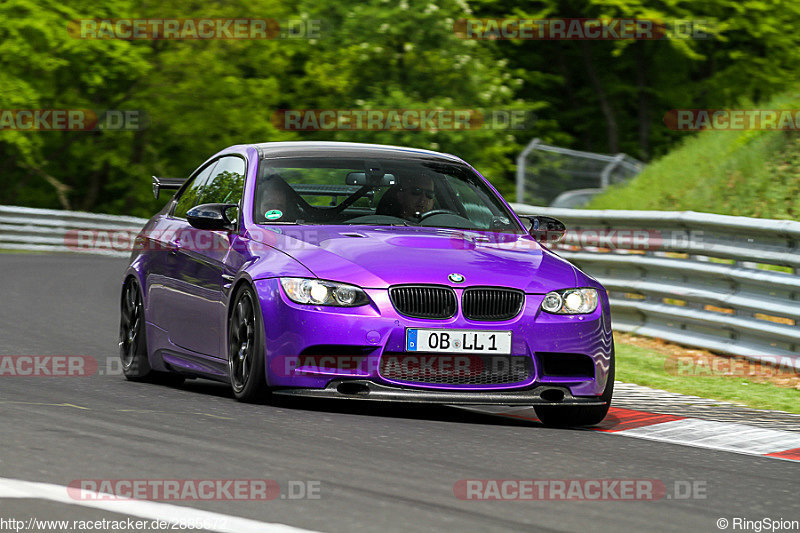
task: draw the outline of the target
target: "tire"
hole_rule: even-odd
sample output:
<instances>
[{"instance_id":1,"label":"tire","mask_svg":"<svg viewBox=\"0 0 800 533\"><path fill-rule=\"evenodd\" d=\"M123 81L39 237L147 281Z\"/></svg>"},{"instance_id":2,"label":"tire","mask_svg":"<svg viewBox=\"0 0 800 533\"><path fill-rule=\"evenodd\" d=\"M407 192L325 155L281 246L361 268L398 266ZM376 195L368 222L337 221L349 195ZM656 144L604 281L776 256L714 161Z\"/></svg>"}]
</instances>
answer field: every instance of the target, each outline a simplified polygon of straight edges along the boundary
<instances>
[{"instance_id":1,"label":"tire","mask_svg":"<svg viewBox=\"0 0 800 533\"><path fill-rule=\"evenodd\" d=\"M572 406L568 407L548 406L533 406L537 416L544 425L550 427L574 427L595 425L602 421L607 415L612 400L615 374L615 358L613 345L612 348L610 367L606 385L602 394L599 398L606 402L604 406Z\"/></svg>"},{"instance_id":2,"label":"tire","mask_svg":"<svg viewBox=\"0 0 800 533\"><path fill-rule=\"evenodd\" d=\"M263 320L254 291L247 285L243 285L236 293L229 311L228 328L228 366L230 383L236 400L244 402L262 402L270 396L265 377L265 352Z\"/></svg>"},{"instance_id":3,"label":"tire","mask_svg":"<svg viewBox=\"0 0 800 533\"><path fill-rule=\"evenodd\" d=\"M145 329L144 308L142 302L141 291L138 284L133 278L129 278L125 283L122 293L120 327L120 356L124 375L130 381L145 381L152 373L148 357L148 352Z\"/></svg>"},{"instance_id":4,"label":"tire","mask_svg":"<svg viewBox=\"0 0 800 533\"><path fill-rule=\"evenodd\" d=\"M182 384L185 378L177 374L165 372L158 372L151 369L148 354L144 310L139 284L133 278L129 278L126 282L123 289L121 305L120 334L119 345L124 377L131 381L149 382L173 386Z\"/></svg>"}]
</instances>

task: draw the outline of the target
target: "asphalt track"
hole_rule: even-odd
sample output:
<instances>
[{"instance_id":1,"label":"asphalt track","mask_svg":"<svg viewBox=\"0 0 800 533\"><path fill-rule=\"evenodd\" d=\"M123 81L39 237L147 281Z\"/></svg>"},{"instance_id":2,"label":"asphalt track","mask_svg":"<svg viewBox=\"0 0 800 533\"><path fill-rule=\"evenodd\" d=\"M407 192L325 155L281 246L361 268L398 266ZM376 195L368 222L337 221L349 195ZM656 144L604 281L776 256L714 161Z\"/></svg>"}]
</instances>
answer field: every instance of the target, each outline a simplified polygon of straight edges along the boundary
<instances>
[{"instance_id":1,"label":"asphalt track","mask_svg":"<svg viewBox=\"0 0 800 533\"><path fill-rule=\"evenodd\" d=\"M548 429L535 422L497 417L449 407L377 405L336 401L302 401L272 405L246 405L235 402L225 386L198 380L176 387L128 382L115 372L118 324L117 302L125 260L79 255L0 254L0 355L85 355L98 359L101 371L91 377L0 377L0 478L61 485L82 479L273 479L286 494L289 482L319 482L319 499L277 499L266 502L242 501L170 502L178 506L317 531L718 531L717 519L800 519L800 463L614 436L602 432ZM463 479L534 479L655 479L663 481L669 493L675 482L698 481L705 487L705 498L663 498L656 501L463 501L454 496L454 484ZM0 481L0 519L56 518L89 519L129 517L123 510L95 509L33 497L4 498Z\"/></svg>"}]
</instances>

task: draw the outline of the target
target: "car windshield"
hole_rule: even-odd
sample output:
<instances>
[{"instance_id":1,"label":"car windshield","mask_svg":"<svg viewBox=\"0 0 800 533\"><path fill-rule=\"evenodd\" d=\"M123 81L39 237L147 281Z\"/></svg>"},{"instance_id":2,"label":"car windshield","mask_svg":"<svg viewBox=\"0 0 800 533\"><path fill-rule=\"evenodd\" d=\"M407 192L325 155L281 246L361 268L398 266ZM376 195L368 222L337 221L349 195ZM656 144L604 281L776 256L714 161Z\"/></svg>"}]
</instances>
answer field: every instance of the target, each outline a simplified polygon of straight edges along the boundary
<instances>
[{"instance_id":1,"label":"car windshield","mask_svg":"<svg viewBox=\"0 0 800 533\"><path fill-rule=\"evenodd\" d=\"M430 159L346 159L330 157L264 159L260 163L254 201L254 221L259 224L395 225L468 229L518 233L524 232L498 197L475 172L465 165Z\"/></svg>"}]
</instances>

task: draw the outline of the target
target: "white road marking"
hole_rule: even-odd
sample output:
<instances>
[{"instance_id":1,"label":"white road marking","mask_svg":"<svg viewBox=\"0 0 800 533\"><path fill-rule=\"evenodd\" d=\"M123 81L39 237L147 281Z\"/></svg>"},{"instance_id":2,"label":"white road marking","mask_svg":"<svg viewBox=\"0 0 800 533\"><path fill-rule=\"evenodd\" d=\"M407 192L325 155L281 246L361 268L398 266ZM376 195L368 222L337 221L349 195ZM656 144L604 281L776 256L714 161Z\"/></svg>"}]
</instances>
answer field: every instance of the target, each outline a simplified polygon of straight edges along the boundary
<instances>
[{"instance_id":1,"label":"white road marking","mask_svg":"<svg viewBox=\"0 0 800 533\"><path fill-rule=\"evenodd\" d=\"M800 448L800 434L793 432L747 425L738 423L713 421L694 418L683 418L679 420L674 420L614 431L610 434L702 448L752 455L763 456ZM505 416L522 415L533 418L536 413L529 407L478 406L462 407L462 409L493 415Z\"/></svg>"},{"instance_id":2,"label":"white road marking","mask_svg":"<svg viewBox=\"0 0 800 533\"><path fill-rule=\"evenodd\" d=\"M42 499L61 503L86 507L153 520L165 521L174 524L194 524L199 522L204 524L204 530L226 533L317 533L312 531L278 523L271 523L216 513L193 508L152 501L127 499L107 500L76 500L69 496L67 486L4 478L0 478L0 498L25 498ZM93 493L98 497L103 497L102 493Z\"/></svg>"},{"instance_id":3,"label":"white road marking","mask_svg":"<svg viewBox=\"0 0 800 533\"><path fill-rule=\"evenodd\" d=\"M620 431L615 434L698 447L761 455L779 452L800 447L800 435L790 432L730 423L688 418Z\"/></svg>"}]
</instances>

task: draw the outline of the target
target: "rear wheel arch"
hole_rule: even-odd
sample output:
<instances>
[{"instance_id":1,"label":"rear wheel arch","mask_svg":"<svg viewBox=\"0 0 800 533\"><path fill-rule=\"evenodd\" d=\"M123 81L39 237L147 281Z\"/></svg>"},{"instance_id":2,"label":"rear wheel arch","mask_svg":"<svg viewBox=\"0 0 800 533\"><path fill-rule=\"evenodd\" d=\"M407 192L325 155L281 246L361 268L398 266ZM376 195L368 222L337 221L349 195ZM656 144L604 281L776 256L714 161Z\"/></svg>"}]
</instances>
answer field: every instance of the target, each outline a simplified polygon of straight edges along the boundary
<instances>
[{"instance_id":1,"label":"rear wheel arch","mask_svg":"<svg viewBox=\"0 0 800 533\"><path fill-rule=\"evenodd\" d=\"M144 381L174 386L183 383L185 378L181 375L170 372L156 371L152 369L150 361L150 352L146 332L146 310L144 302L144 293L141 281L135 273L129 273L124 278L120 300L121 315L120 320L120 355L123 367L123 374L129 381ZM133 284L136 288L135 296L141 303L138 328L134 337L138 337L135 348L129 353L127 349L130 343L124 338L131 330L129 320L125 315L126 299Z\"/></svg>"}]
</instances>

